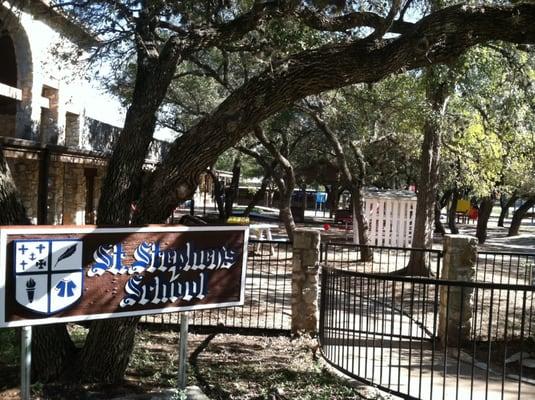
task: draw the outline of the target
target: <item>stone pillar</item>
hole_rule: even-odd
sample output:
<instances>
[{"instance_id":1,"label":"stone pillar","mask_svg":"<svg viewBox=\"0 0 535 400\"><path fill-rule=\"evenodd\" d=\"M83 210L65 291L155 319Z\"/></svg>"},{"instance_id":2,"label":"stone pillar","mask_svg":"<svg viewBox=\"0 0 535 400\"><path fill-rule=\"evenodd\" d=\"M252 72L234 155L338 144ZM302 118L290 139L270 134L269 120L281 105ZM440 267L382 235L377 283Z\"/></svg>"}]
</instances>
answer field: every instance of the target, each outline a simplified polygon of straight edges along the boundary
<instances>
[{"instance_id":1,"label":"stone pillar","mask_svg":"<svg viewBox=\"0 0 535 400\"><path fill-rule=\"evenodd\" d=\"M317 332L317 328L319 316L318 305L319 277L320 237L320 231L302 229L296 229L294 233L293 250L292 279L292 321L291 328L293 334L306 334L315 335Z\"/></svg>"},{"instance_id":2,"label":"stone pillar","mask_svg":"<svg viewBox=\"0 0 535 400\"><path fill-rule=\"evenodd\" d=\"M440 294L438 334L443 345L449 347L454 347L470 341L474 289L470 287L440 285ZM473 282L475 275L475 267L477 256L477 238L466 235L444 235L444 253L441 279L453 281Z\"/></svg>"}]
</instances>

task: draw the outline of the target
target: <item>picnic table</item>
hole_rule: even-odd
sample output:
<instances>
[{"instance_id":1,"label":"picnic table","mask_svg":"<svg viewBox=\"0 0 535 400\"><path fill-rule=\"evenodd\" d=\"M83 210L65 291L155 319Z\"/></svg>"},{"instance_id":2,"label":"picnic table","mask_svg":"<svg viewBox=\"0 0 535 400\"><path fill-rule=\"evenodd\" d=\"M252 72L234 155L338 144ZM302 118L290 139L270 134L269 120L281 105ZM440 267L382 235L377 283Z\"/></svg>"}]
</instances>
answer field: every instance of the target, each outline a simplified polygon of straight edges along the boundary
<instances>
[{"instance_id":1,"label":"picnic table","mask_svg":"<svg viewBox=\"0 0 535 400\"><path fill-rule=\"evenodd\" d=\"M273 224L269 224L263 223L265 224L251 224L250 227L251 235L253 235L260 241L262 240L271 241L273 240L272 235L272 229L278 228L278 225ZM274 255L275 251L273 246L274 245L270 244L270 255ZM255 247L255 252L259 252L261 243L257 243Z\"/></svg>"}]
</instances>

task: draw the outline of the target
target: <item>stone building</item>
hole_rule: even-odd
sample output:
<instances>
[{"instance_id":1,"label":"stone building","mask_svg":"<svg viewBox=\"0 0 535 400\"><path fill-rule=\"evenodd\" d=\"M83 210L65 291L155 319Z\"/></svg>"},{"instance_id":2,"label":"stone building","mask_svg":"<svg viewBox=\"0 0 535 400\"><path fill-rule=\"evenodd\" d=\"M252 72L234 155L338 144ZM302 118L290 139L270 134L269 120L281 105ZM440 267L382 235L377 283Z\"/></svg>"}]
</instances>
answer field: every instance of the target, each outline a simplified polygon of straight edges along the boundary
<instances>
[{"instance_id":1,"label":"stone building","mask_svg":"<svg viewBox=\"0 0 535 400\"><path fill-rule=\"evenodd\" d=\"M48 0L27 0L15 2L0 1L0 142L32 223L49 224L88 224L96 222L96 211L107 160L124 120L124 111L117 100L100 89L98 82L89 82L81 71L82 62L75 62L87 58L89 47L95 43L95 38L60 12L50 7ZM163 144L155 140L147 165L148 169L159 159ZM59 58L58 54L69 54L69 60ZM19 4L20 9L10 4Z\"/></svg>"}]
</instances>

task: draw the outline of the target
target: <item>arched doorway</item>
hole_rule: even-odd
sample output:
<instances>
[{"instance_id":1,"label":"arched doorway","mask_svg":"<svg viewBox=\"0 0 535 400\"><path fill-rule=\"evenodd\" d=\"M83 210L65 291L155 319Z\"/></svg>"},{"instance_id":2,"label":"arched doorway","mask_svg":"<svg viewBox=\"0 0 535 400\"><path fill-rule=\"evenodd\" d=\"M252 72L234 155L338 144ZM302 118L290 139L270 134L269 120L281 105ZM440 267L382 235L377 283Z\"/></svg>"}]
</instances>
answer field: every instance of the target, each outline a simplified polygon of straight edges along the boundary
<instances>
[{"instance_id":1,"label":"arched doorway","mask_svg":"<svg viewBox=\"0 0 535 400\"><path fill-rule=\"evenodd\" d=\"M32 110L32 102L33 68L31 52L29 41L25 31L20 22L19 17L0 5L2 19L0 19L0 53L2 61L0 65L0 136L14 137L30 139L34 138L31 114Z\"/></svg>"}]
</instances>

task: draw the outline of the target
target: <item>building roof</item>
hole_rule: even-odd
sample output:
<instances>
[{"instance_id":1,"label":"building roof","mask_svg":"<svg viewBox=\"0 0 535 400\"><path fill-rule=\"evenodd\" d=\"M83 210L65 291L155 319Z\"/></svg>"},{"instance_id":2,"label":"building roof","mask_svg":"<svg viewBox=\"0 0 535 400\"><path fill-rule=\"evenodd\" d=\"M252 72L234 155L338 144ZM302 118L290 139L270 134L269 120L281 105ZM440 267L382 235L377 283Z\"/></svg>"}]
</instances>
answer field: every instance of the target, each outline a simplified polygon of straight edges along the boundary
<instances>
[{"instance_id":1,"label":"building roof","mask_svg":"<svg viewBox=\"0 0 535 400\"><path fill-rule=\"evenodd\" d=\"M416 195L413 191L405 190L395 190L391 189L387 190L367 188L364 192L364 196L367 198L374 198L395 199L416 200Z\"/></svg>"}]
</instances>

